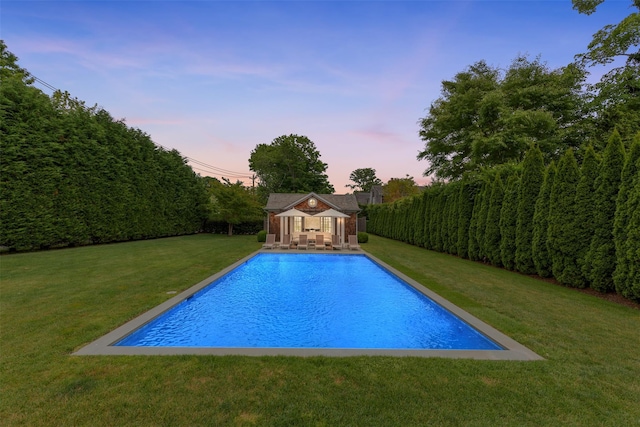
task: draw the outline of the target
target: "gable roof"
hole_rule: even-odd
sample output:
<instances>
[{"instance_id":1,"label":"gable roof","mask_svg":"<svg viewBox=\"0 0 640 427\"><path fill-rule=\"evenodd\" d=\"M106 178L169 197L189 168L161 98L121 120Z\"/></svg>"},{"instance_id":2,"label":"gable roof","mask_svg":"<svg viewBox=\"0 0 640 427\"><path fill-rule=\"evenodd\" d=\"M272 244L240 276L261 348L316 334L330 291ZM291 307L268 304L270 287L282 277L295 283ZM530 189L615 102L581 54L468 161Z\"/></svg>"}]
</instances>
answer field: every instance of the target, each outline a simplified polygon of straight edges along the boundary
<instances>
[{"instance_id":1,"label":"gable roof","mask_svg":"<svg viewBox=\"0 0 640 427\"><path fill-rule=\"evenodd\" d=\"M266 211L281 211L289 209L306 200L313 197L327 204L332 208L342 212L356 212L360 210L356 198L353 194L340 195L334 194L317 194L312 192L307 194L295 193L271 193L265 207Z\"/></svg>"}]
</instances>

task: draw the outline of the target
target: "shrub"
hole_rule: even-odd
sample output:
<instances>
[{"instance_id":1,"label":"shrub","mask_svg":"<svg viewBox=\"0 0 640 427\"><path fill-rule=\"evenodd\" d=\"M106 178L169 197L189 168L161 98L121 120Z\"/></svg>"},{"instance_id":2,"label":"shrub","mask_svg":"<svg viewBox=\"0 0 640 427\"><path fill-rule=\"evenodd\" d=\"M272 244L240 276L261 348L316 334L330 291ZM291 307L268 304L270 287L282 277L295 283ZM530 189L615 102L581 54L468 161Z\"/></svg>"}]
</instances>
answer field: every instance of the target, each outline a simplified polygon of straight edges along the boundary
<instances>
[{"instance_id":1,"label":"shrub","mask_svg":"<svg viewBox=\"0 0 640 427\"><path fill-rule=\"evenodd\" d=\"M586 256L585 272L590 280L592 288L601 292L609 292L615 289L613 278L616 261L616 250L613 237L614 221L616 209L616 201L620 187L625 160L625 152L621 137L615 129L605 150L598 177L595 184L594 207L592 222L593 222L593 236L590 242L589 250Z\"/></svg>"},{"instance_id":2,"label":"shrub","mask_svg":"<svg viewBox=\"0 0 640 427\"><path fill-rule=\"evenodd\" d=\"M358 232L357 236L358 242L358 243L362 244L363 243L367 243L368 241L368 233L364 232Z\"/></svg>"},{"instance_id":3,"label":"shrub","mask_svg":"<svg viewBox=\"0 0 640 427\"><path fill-rule=\"evenodd\" d=\"M536 145L529 150L525 156L523 164L523 173L520 185L518 191L518 198L516 232L516 251L515 255L516 269L521 272L527 274L532 274L536 272L533 255L534 215L536 202L542 186L545 172L543 156L539 148Z\"/></svg>"},{"instance_id":4,"label":"shrub","mask_svg":"<svg viewBox=\"0 0 640 427\"><path fill-rule=\"evenodd\" d=\"M262 230L257 233L257 241L260 242L266 242L266 238L267 232L264 230Z\"/></svg>"}]
</instances>

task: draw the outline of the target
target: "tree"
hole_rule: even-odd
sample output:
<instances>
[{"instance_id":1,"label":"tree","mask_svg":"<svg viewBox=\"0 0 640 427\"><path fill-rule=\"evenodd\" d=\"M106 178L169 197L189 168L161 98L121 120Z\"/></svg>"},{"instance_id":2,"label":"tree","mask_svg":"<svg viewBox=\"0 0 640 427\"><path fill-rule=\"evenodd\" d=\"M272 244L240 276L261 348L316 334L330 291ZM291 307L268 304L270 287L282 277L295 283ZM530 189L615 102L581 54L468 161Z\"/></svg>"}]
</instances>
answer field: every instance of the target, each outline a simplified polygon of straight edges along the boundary
<instances>
[{"instance_id":1,"label":"tree","mask_svg":"<svg viewBox=\"0 0 640 427\"><path fill-rule=\"evenodd\" d=\"M575 287L580 286L581 273L577 261L577 255L580 249L575 229L582 225L576 223L576 217L575 194L579 179L579 169L573 151L569 148L560 160L557 173L551 190L549 211L547 243L551 259L553 276L561 283Z\"/></svg>"},{"instance_id":2,"label":"tree","mask_svg":"<svg viewBox=\"0 0 640 427\"><path fill-rule=\"evenodd\" d=\"M516 269L525 274L532 274L536 272L535 265L533 261L532 249L535 207L537 198L544 179L544 160L541 152L537 145L533 145L526 153L523 163L523 171L521 183L518 190L517 220L516 227L516 248L515 255Z\"/></svg>"},{"instance_id":3,"label":"tree","mask_svg":"<svg viewBox=\"0 0 640 427\"><path fill-rule=\"evenodd\" d=\"M627 202L627 209L630 216L626 231L627 238L622 255L627 268L626 273L626 285L624 288L624 296L636 301L640 302L640 204L640 175L636 175ZM637 161L635 166L640 169L640 161Z\"/></svg>"},{"instance_id":4,"label":"tree","mask_svg":"<svg viewBox=\"0 0 640 427\"><path fill-rule=\"evenodd\" d=\"M630 7L636 10L631 13L619 23L607 25L593 35L593 39L587 48L587 52L576 55L576 61L583 66L608 65L620 57L625 57L626 61L623 65L614 67L604 74L599 82L594 85L591 89L594 94L590 107L599 138L606 141L615 128L619 131L624 141L629 147L636 132L640 131L640 2L633 0ZM605 0L573 0L573 7L581 13L588 14L594 13L596 9Z\"/></svg>"},{"instance_id":5,"label":"tree","mask_svg":"<svg viewBox=\"0 0 640 427\"><path fill-rule=\"evenodd\" d=\"M626 262L629 267L627 278L627 287L625 296L635 301L640 302L640 178L636 176L634 186L629 194L629 198L627 202L629 210L631 214L627 228L627 241L625 251Z\"/></svg>"},{"instance_id":6,"label":"tree","mask_svg":"<svg viewBox=\"0 0 640 427\"><path fill-rule=\"evenodd\" d=\"M500 228L500 215L502 207L504 195L504 187L499 174L496 174L491 190L487 215L485 232L484 237L484 250L487 257L491 263L496 266L502 266L500 246L501 237Z\"/></svg>"},{"instance_id":7,"label":"tree","mask_svg":"<svg viewBox=\"0 0 640 427\"><path fill-rule=\"evenodd\" d=\"M620 189L616 201L616 208L613 233L616 252L616 268L613 277L615 285L616 291L625 297L630 298L634 295L633 286L629 278L629 273L634 260L628 257L628 249L631 242L628 232L632 231L630 224L633 216L633 212L640 209L640 199L631 197L636 182L640 174L640 132L635 137L634 143L626 160L624 168L622 172ZM638 289L638 298L640 298L640 289Z\"/></svg>"},{"instance_id":8,"label":"tree","mask_svg":"<svg viewBox=\"0 0 640 427\"><path fill-rule=\"evenodd\" d=\"M538 58L531 60L524 56L518 56L504 73L480 61L455 76L453 81L442 81L442 96L431 104L428 116L421 120L419 134L426 146L418 155L418 160L427 160L430 164L424 175L434 174L440 178L455 179L461 177L463 173L513 161L520 162L532 143L537 143L547 159L554 159L568 147L577 147L583 142L578 127L573 127L583 116L583 104L582 83L585 78L585 71L574 64L552 71Z\"/></svg>"},{"instance_id":9,"label":"tree","mask_svg":"<svg viewBox=\"0 0 640 427\"><path fill-rule=\"evenodd\" d=\"M640 50L637 49L640 44L640 13L633 12L619 23L606 25L594 35L586 53L578 55L579 59L589 65L600 64L607 64L613 62L617 56L623 56L627 57L629 61L640 61ZM605 0L572 0L573 8L580 13L589 15L595 12L597 7ZM640 2L637 0L632 0L630 6L640 11Z\"/></svg>"},{"instance_id":10,"label":"tree","mask_svg":"<svg viewBox=\"0 0 640 427\"><path fill-rule=\"evenodd\" d=\"M588 286L588 272L590 265L586 257L595 229L594 214L596 214L594 207L594 198L596 187L596 180L598 175L599 161L592 146L588 146L585 152L580 171L580 180L577 187L575 196L576 212L576 222L581 226L576 228L578 244L578 264L582 272L579 287L583 288Z\"/></svg>"},{"instance_id":11,"label":"tree","mask_svg":"<svg viewBox=\"0 0 640 427\"><path fill-rule=\"evenodd\" d=\"M208 191L210 195L210 219L225 221L228 225L228 234L230 237L233 233L233 226L239 223L261 219L263 215L262 207L251 189L244 187L243 183L239 181L232 183L226 178L221 182L214 178L206 177L205 180Z\"/></svg>"},{"instance_id":12,"label":"tree","mask_svg":"<svg viewBox=\"0 0 640 427\"><path fill-rule=\"evenodd\" d=\"M620 188L622 172L625 160L625 153L620 136L615 130L605 150L597 179L594 198L593 225L593 235L588 252L586 256L584 270L590 280L592 288L602 292L614 291L613 275L616 261L615 246L613 238L614 220L616 208L616 200Z\"/></svg>"},{"instance_id":13,"label":"tree","mask_svg":"<svg viewBox=\"0 0 640 427\"><path fill-rule=\"evenodd\" d=\"M500 232L501 236L500 245L501 260L504 267L510 270L514 270L515 266L516 246L516 226L518 217L517 213L518 207L518 197L520 181L518 175L513 174L509 177L503 201L502 209L500 213Z\"/></svg>"},{"instance_id":14,"label":"tree","mask_svg":"<svg viewBox=\"0 0 640 427\"><path fill-rule=\"evenodd\" d=\"M383 183L376 175L376 170L371 168L361 168L353 171L350 175L349 179L355 183L346 185L344 186L352 189L352 190L364 192L370 192L373 186L383 185Z\"/></svg>"},{"instance_id":15,"label":"tree","mask_svg":"<svg viewBox=\"0 0 640 427\"><path fill-rule=\"evenodd\" d=\"M536 200L533 221L532 257L535 265L537 274L542 277L549 277L552 275L551 268L551 259L548 247L547 240L549 225L549 219L550 197L552 188L557 172L555 162L552 162L546 169L542 186L539 194Z\"/></svg>"},{"instance_id":16,"label":"tree","mask_svg":"<svg viewBox=\"0 0 640 427\"><path fill-rule=\"evenodd\" d=\"M383 195L385 203L391 203L402 198L414 195L419 193L419 189L413 177L406 175L406 178L391 178L383 188Z\"/></svg>"},{"instance_id":17,"label":"tree","mask_svg":"<svg viewBox=\"0 0 640 427\"><path fill-rule=\"evenodd\" d=\"M469 253L469 245L472 227L471 225L474 209L474 202L481 187L479 182L475 181L463 181L458 198L459 209L458 218L458 236L457 245L458 255L464 258L470 258ZM475 227L473 231L475 235Z\"/></svg>"},{"instance_id":18,"label":"tree","mask_svg":"<svg viewBox=\"0 0 640 427\"><path fill-rule=\"evenodd\" d=\"M291 134L278 137L269 144L259 144L251 153L249 164L250 170L255 171L259 181L257 190L261 200L267 200L269 193L301 193L314 192L323 194L334 193L334 188L329 182L326 174L327 164L320 161L320 154L313 142L305 136Z\"/></svg>"}]
</instances>

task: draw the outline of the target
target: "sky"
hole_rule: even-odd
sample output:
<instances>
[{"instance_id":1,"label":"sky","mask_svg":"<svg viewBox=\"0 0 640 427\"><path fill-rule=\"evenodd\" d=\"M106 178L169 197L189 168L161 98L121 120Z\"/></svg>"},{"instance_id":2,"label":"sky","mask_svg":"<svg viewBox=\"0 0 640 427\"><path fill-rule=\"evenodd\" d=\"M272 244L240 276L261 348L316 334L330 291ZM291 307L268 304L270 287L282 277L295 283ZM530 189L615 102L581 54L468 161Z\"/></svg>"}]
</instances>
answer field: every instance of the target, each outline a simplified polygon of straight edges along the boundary
<instances>
[{"instance_id":1,"label":"sky","mask_svg":"<svg viewBox=\"0 0 640 427\"><path fill-rule=\"evenodd\" d=\"M305 135L314 143L328 167L326 173L337 194L349 192L350 172L360 168L373 168L382 182L411 175L420 186L430 181L422 175L428 164L416 158L425 145L419 136L419 120L427 115L429 106L440 96L441 84L480 59L505 70L517 55L539 56L552 70L569 64L577 54L585 51L594 33L607 24L615 24L631 13L630 0L607 0L590 16L577 13L569 0L455 1L94 1L0 1L0 37L19 59L19 65L48 85L70 93L90 106L97 104L116 118L149 134L156 144L179 151L199 174L241 180L251 186L249 159L257 144L269 144L280 135ZM591 78L595 79L607 69L593 68ZM35 84L49 95L47 86Z\"/></svg>"}]
</instances>

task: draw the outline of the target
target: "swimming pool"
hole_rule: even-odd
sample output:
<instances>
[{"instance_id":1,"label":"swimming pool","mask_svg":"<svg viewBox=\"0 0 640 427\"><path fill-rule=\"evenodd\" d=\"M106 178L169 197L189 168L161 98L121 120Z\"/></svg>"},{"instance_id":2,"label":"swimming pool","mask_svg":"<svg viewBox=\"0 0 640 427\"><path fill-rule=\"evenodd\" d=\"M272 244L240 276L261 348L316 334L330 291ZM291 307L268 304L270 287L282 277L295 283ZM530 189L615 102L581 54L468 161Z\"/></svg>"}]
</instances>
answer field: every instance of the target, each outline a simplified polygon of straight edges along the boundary
<instances>
[{"instance_id":1,"label":"swimming pool","mask_svg":"<svg viewBox=\"0 0 640 427\"><path fill-rule=\"evenodd\" d=\"M342 255L261 253L117 343L117 346L220 347L351 348L425 349L497 350L502 348L455 316L363 255Z\"/></svg>"},{"instance_id":2,"label":"swimming pool","mask_svg":"<svg viewBox=\"0 0 640 427\"><path fill-rule=\"evenodd\" d=\"M76 355L101 354L228 354L269 355L273 354L345 356L354 355L404 355L528 360L541 359L536 354L367 254L337 254L259 253L244 259L78 351Z\"/></svg>"}]
</instances>

